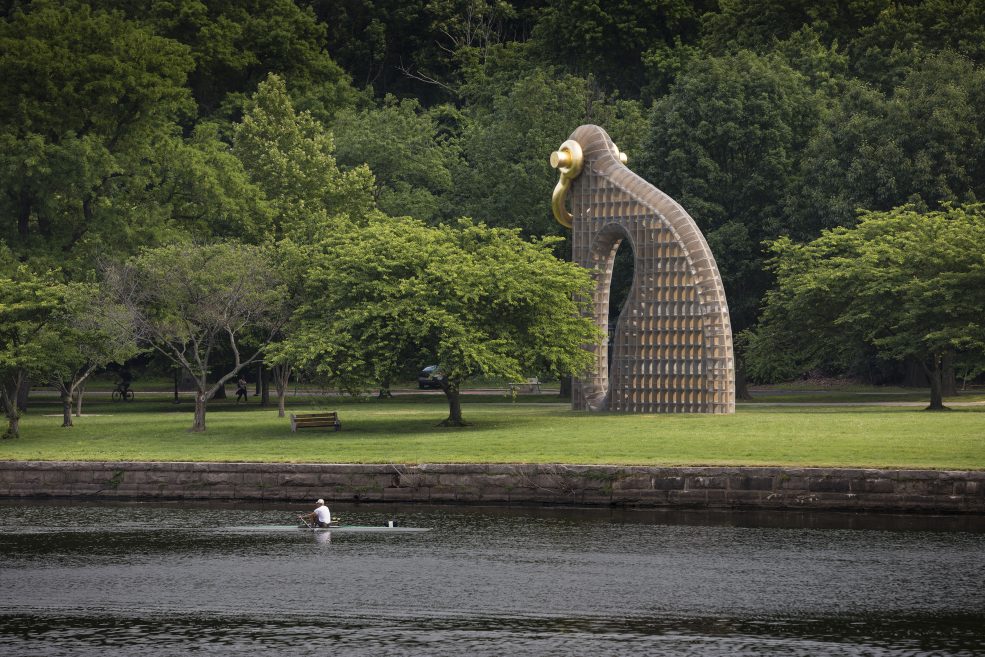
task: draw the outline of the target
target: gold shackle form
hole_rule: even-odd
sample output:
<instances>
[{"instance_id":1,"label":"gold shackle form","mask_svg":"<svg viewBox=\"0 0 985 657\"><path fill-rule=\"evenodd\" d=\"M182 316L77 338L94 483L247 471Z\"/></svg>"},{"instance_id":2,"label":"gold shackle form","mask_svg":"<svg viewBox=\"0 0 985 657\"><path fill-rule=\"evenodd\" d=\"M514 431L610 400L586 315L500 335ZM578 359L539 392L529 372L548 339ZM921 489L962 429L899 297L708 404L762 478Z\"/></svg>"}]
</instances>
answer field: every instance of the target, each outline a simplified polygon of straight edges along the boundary
<instances>
[{"instance_id":1,"label":"gold shackle form","mask_svg":"<svg viewBox=\"0 0 985 657\"><path fill-rule=\"evenodd\" d=\"M568 228L572 228L573 216L566 210L564 202L571 181L578 177L582 170L584 158L582 148L576 140L566 140L550 157L551 167L558 169L560 176L552 195L552 212L559 223ZM614 154L621 163L626 164L628 157L613 146Z\"/></svg>"},{"instance_id":2,"label":"gold shackle form","mask_svg":"<svg viewBox=\"0 0 985 657\"><path fill-rule=\"evenodd\" d=\"M573 216L564 208L564 201L570 182L576 178L581 172L583 164L583 152L579 142L572 140L566 140L550 157L551 166L559 171L560 177L552 195L552 212L559 223L570 229L572 225Z\"/></svg>"}]
</instances>

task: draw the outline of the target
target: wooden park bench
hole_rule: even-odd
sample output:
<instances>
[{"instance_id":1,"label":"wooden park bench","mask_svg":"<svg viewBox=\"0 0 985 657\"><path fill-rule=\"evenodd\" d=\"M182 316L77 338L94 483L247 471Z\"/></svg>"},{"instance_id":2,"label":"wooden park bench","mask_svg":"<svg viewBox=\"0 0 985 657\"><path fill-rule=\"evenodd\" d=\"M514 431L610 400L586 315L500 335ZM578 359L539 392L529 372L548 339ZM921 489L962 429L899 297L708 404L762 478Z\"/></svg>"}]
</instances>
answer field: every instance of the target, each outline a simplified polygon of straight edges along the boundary
<instances>
[{"instance_id":1,"label":"wooden park bench","mask_svg":"<svg viewBox=\"0 0 985 657\"><path fill-rule=\"evenodd\" d=\"M330 412L306 413L290 414L291 428L292 432L296 432L300 428L334 427L335 431L341 431L341 423L335 410Z\"/></svg>"}]
</instances>

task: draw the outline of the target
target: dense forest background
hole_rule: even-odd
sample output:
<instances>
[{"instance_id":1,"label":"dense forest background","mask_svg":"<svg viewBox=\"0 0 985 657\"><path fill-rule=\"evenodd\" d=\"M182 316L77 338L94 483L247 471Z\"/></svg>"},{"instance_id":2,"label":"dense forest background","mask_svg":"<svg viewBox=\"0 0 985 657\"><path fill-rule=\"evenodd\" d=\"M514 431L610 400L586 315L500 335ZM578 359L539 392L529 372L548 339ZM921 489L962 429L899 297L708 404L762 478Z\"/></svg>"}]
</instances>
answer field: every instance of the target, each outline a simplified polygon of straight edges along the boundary
<instances>
[{"instance_id":1,"label":"dense forest background","mask_svg":"<svg viewBox=\"0 0 985 657\"><path fill-rule=\"evenodd\" d=\"M466 215L491 226L520 228L527 237L566 234L550 215L549 198L556 177L547 157L580 123L601 124L630 158L629 167L682 203L704 231L723 275L741 358L742 335L759 321L764 296L774 283L766 244L781 237L808 242L830 227L855 225L860 210L880 211L906 204L928 211L985 198L985 0L608 0L95 0L91 2L0 1L0 238L19 260L38 268L58 267L70 280L90 277L99 258L121 258L180 236L197 240L234 238L252 244L279 237L298 216L310 212L359 214L364 190L376 208L392 216L411 216L435 225ZM861 352L852 363L827 363L828 373L858 376L874 382L905 379L906 365ZM260 124L279 110L293 117L290 134ZM632 273L622 257L620 286L627 285ZM256 97L267 80L270 98Z\"/></svg>"}]
</instances>

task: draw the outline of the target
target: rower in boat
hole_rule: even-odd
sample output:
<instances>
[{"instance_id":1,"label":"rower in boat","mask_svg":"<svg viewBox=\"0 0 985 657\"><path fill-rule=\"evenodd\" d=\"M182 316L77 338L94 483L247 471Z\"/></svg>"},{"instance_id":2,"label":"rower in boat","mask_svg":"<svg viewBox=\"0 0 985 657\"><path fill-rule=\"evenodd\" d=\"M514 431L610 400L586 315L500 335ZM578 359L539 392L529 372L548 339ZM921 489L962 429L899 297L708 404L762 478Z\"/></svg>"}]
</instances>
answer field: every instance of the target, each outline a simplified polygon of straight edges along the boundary
<instances>
[{"instance_id":1,"label":"rower in boat","mask_svg":"<svg viewBox=\"0 0 985 657\"><path fill-rule=\"evenodd\" d=\"M331 523L331 513L329 509L325 504L324 499L318 499L316 503L317 505L313 512L299 516L299 520L311 526L327 528Z\"/></svg>"}]
</instances>

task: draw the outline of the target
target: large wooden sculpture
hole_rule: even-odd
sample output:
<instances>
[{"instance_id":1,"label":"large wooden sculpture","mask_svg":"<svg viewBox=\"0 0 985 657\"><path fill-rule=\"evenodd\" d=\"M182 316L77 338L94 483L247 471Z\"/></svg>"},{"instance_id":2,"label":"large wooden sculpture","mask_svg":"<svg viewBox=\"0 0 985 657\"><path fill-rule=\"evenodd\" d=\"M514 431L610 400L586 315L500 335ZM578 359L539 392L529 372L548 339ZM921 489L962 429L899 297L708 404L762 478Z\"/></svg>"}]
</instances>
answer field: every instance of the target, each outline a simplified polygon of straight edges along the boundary
<instances>
[{"instance_id":1,"label":"large wooden sculpture","mask_svg":"<svg viewBox=\"0 0 985 657\"><path fill-rule=\"evenodd\" d=\"M573 261L596 272L597 282L592 309L599 328L607 330L612 266L621 241L628 240L635 256L633 285L611 336L611 349L605 344L593 348L597 357L597 371L588 378L573 381L573 408L644 413L733 413L735 408L734 365L730 320L722 282L714 257L695 222L677 202L626 168L625 160L602 127L586 125L579 127L550 159L561 175L551 204L558 221L572 229ZM565 209L565 197L570 201L571 213Z\"/></svg>"}]
</instances>

